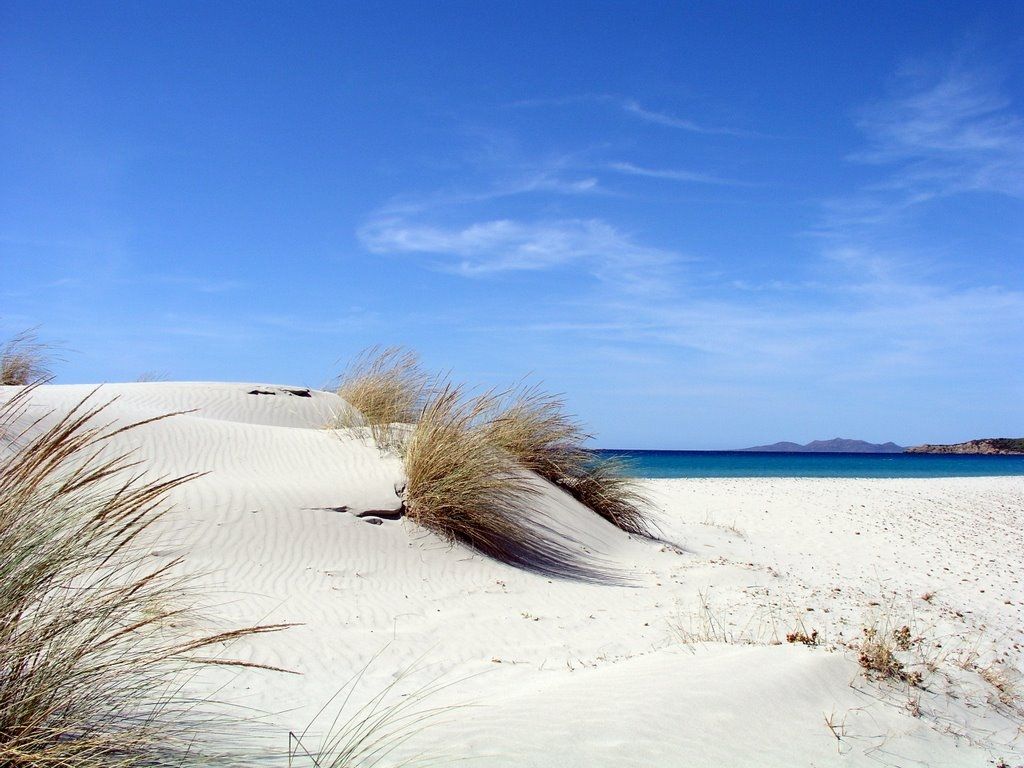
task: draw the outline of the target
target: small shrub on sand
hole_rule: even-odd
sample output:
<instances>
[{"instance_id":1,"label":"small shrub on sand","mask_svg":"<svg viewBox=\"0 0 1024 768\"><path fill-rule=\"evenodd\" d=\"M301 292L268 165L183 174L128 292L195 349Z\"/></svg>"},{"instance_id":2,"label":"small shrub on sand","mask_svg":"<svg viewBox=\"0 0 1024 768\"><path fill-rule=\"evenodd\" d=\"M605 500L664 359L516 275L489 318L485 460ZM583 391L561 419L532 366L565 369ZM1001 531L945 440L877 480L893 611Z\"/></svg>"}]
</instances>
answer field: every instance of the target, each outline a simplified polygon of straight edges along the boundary
<instances>
[{"instance_id":1,"label":"small shrub on sand","mask_svg":"<svg viewBox=\"0 0 1024 768\"><path fill-rule=\"evenodd\" d=\"M923 682L923 676L921 672L907 669L907 664L899 657L899 652L908 652L918 641L912 638L909 626L905 625L891 630L875 626L865 627L859 650L858 662L868 675L886 679L899 680L911 686L918 686Z\"/></svg>"},{"instance_id":2,"label":"small shrub on sand","mask_svg":"<svg viewBox=\"0 0 1024 768\"><path fill-rule=\"evenodd\" d=\"M192 728L200 717L194 703L175 699L184 663L243 663L199 658L195 653L245 635L279 627L254 627L212 636L192 637L173 627L184 617L185 585L170 573L175 563L151 565L138 539L161 515L165 494L191 477L145 481L129 458L103 452L107 439L124 430L96 424L103 407L82 403L34 438L13 430L14 421L24 416L30 387L0 407L0 765L29 768L128 768L132 766L188 766L200 760Z\"/></svg>"},{"instance_id":3,"label":"small shrub on sand","mask_svg":"<svg viewBox=\"0 0 1024 768\"><path fill-rule=\"evenodd\" d=\"M461 387L448 384L441 387L421 412L403 450L407 478L406 501L408 518L452 541L462 541L484 552L506 560L510 559L509 545L524 535L517 509L533 492L527 477L500 451L493 446L484 418L494 405L491 396L466 397Z\"/></svg>"},{"instance_id":4,"label":"small shrub on sand","mask_svg":"<svg viewBox=\"0 0 1024 768\"><path fill-rule=\"evenodd\" d=\"M0 385L24 386L47 379L52 374L48 368L49 348L44 344L40 343L33 329L18 334L6 342L0 350Z\"/></svg>"},{"instance_id":5,"label":"small shrub on sand","mask_svg":"<svg viewBox=\"0 0 1024 768\"><path fill-rule=\"evenodd\" d=\"M429 378L421 367L416 353L399 347L375 347L361 353L343 373L337 392L356 412L343 413L335 425L344 428L368 428L373 438L383 449L398 448L397 439L404 431L394 429L394 425L408 425L416 421L429 394Z\"/></svg>"},{"instance_id":6,"label":"small shrub on sand","mask_svg":"<svg viewBox=\"0 0 1024 768\"><path fill-rule=\"evenodd\" d=\"M792 644L802 644L809 647L813 647L819 645L819 635L818 630L814 630L809 634L803 629L798 629L786 634L786 642Z\"/></svg>"},{"instance_id":7,"label":"small shrub on sand","mask_svg":"<svg viewBox=\"0 0 1024 768\"><path fill-rule=\"evenodd\" d=\"M521 465L562 488L579 501L624 531L641 535L651 535L651 525L644 511L650 504L638 490L636 484L625 475L624 466L620 461L599 457L581 446L589 438L577 421L565 413L563 400L532 387L514 392L502 400L497 413L491 418L487 428L489 439L493 444L511 456Z\"/></svg>"}]
</instances>

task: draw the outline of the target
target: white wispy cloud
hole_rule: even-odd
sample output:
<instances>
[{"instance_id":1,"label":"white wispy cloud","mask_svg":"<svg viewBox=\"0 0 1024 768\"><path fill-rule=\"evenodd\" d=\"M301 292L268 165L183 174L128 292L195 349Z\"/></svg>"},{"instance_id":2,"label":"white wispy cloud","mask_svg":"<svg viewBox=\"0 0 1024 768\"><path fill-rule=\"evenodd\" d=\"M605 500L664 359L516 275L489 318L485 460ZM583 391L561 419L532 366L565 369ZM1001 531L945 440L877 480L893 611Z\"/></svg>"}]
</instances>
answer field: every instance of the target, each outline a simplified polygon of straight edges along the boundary
<instances>
[{"instance_id":1,"label":"white wispy cloud","mask_svg":"<svg viewBox=\"0 0 1024 768\"><path fill-rule=\"evenodd\" d=\"M688 353L686 369L690 375L748 380L752 376L799 382L837 383L868 380L881 383L939 376L951 380L971 376L971 370L985 370L1017 357L1024 340L1024 292L1000 286L951 287L914 278L879 263L871 264L852 258L836 262L832 279L794 289L790 286L766 287L758 300L721 290L711 294L694 292L680 300L638 301L625 297L595 304L585 311L574 306L572 318L551 316L534 320L521 330L576 338L581 349L597 343L658 350L667 361Z\"/></svg>"},{"instance_id":2,"label":"white wispy cloud","mask_svg":"<svg viewBox=\"0 0 1024 768\"><path fill-rule=\"evenodd\" d=\"M684 182L726 186L748 186L748 183L736 180L724 178L710 174L679 169L661 169L638 166L629 162L611 162L607 167L611 170L628 175Z\"/></svg>"},{"instance_id":3,"label":"white wispy cloud","mask_svg":"<svg viewBox=\"0 0 1024 768\"><path fill-rule=\"evenodd\" d=\"M506 198L533 194L567 196L605 196L613 194L601 185L599 179L590 172L567 168L564 161L538 163L537 166L522 168L520 164L511 164L506 168L495 169L490 172L496 177L475 186L467 185L453 188L441 189L425 194L408 194L398 196L380 209L379 213L389 216L406 216L421 213L433 209L454 207L469 204L479 204Z\"/></svg>"},{"instance_id":4,"label":"white wispy cloud","mask_svg":"<svg viewBox=\"0 0 1024 768\"><path fill-rule=\"evenodd\" d=\"M942 72L906 72L900 79L902 95L866 109L858 124L870 141L869 148L852 156L854 160L881 165L894 164L901 168L888 182L889 186L942 194L969 191L988 191L1024 197L1024 121L1010 100L1000 92L993 77L986 73L954 66Z\"/></svg>"},{"instance_id":5,"label":"white wispy cloud","mask_svg":"<svg viewBox=\"0 0 1024 768\"><path fill-rule=\"evenodd\" d=\"M629 99L616 100L619 107L627 113L645 122L699 134L716 135L725 135L739 137L755 135L750 132L732 128L706 125L693 120L676 116L668 113L645 108L639 102Z\"/></svg>"},{"instance_id":6,"label":"white wispy cloud","mask_svg":"<svg viewBox=\"0 0 1024 768\"><path fill-rule=\"evenodd\" d=\"M647 123L698 134L713 135L724 135L738 137L752 137L760 135L755 131L751 131L729 127L709 125L699 121L646 107L635 99L608 94L582 94L562 97L523 99L514 102L508 106L523 108L554 107L564 107L584 103L607 105Z\"/></svg>"},{"instance_id":7,"label":"white wispy cloud","mask_svg":"<svg viewBox=\"0 0 1024 768\"><path fill-rule=\"evenodd\" d=\"M997 81L990 73L953 66L907 69L897 78L894 95L863 110L856 125L863 131L868 146L848 156L852 162L881 169L883 176L850 194L825 201L817 233L833 237L865 239L881 227L900 222L915 209L941 198L973 192L995 193L1016 198L1024 198L1024 119L1009 98L1000 92Z\"/></svg>"},{"instance_id":8,"label":"white wispy cloud","mask_svg":"<svg viewBox=\"0 0 1024 768\"><path fill-rule=\"evenodd\" d=\"M654 290L661 282L661 271L682 257L673 251L641 245L626 234L598 219L569 219L542 221L491 220L453 227L411 222L398 218L382 218L367 224L359 233L360 240L369 251L381 254L423 254L437 257L431 266L468 277L476 277L504 272L547 270L570 264L580 264L593 275L608 282L618 282L633 290Z\"/></svg>"}]
</instances>

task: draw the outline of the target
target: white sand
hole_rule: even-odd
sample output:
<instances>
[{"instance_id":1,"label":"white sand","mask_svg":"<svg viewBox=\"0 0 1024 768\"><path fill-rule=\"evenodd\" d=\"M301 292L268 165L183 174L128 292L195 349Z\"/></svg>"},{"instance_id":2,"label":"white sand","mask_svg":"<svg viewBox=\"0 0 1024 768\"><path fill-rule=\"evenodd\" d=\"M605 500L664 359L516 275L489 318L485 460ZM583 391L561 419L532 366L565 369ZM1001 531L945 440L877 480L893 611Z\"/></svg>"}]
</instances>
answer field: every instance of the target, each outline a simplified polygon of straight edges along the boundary
<instances>
[{"instance_id":1,"label":"white sand","mask_svg":"<svg viewBox=\"0 0 1024 768\"><path fill-rule=\"evenodd\" d=\"M432 679L453 683L420 707L468 705L414 735L393 757L425 753L441 764L470 755L485 766L980 766L1024 762L1023 714L977 672L991 664L1015 680L1024 666L1024 481L1022 477L924 480L738 479L645 481L657 505L664 542L631 539L549 487L540 512L573 552L616 576L603 583L544 576L502 565L386 515L401 508L402 464L354 438L323 427L345 405L333 395L314 391L309 398L260 384L160 383L103 386L99 398L118 397L105 416L123 422L188 408L196 411L126 433L117 447L135 449L155 474L209 473L177 491L151 551L156 564L181 555L208 598L208 630L265 622L298 622L302 626L236 643L224 655L289 668L301 674L213 671L192 681L194 692L249 709L248 736L283 752L289 728L300 730L355 673L367 667L346 709L349 713L415 665L386 696L389 703ZM924 687L865 679L853 649L865 624L878 617L911 627L918 642L906 661L926 661ZM84 386L46 386L33 393L37 408L65 410L91 389ZM822 644L814 648L785 643L787 632L817 630Z\"/></svg>"}]
</instances>

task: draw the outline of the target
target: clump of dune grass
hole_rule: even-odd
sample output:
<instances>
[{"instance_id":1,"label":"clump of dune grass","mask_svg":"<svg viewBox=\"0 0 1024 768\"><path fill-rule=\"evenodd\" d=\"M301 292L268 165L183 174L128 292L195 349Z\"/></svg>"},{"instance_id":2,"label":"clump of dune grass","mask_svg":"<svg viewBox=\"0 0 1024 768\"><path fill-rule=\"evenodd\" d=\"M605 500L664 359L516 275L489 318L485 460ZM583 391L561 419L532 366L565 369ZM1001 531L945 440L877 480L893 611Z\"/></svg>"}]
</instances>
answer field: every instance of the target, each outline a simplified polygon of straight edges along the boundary
<instances>
[{"instance_id":1,"label":"clump of dune grass","mask_svg":"<svg viewBox=\"0 0 1024 768\"><path fill-rule=\"evenodd\" d=\"M488 552L496 539L509 535L517 505L522 503L528 483L516 469L528 470L551 482L625 532L650 536L653 530L646 513L649 503L626 473L623 462L600 456L582 447L589 437L575 418L566 412L563 400L532 385L466 399L464 389L429 379L414 353L399 347L374 348L362 353L344 374L337 393L356 410L343 413L334 426L367 431L380 448L404 454L409 478L410 517L452 539L464 540ZM492 522L490 530L472 532L473 525L485 518Z\"/></svg>"},{"instance_id":2,"label":"clump of dune grass","mask_svg":"<svg viewBox=\"0 0 1024 768\"><path fill-rule=\"evenodd\" d=\"M184 665L202 663L255 665L199 655L243 636L282 628L278 626L250 627L213 635L186 634L179 627L188 614L186 584L172 573L178 562L150 565L139 539L164 512L167 493L195 476L145 480L137 462L104 449L111 437L139 425L109 427L97 421L105 406L80 403L46 429L39 421L15 431L14 424L25 422L30 386L0 408L0 765L29 768L132 768L136 766L184 766L202 763L195 725L202 719L194 703L179 698Z\"/></svg>"},{"instance_id":3,"label":"clump of dune grass","mask_svg":"<svg viewBox=\"0 0 1024 768\"><path fill-rule=\"evenodd\" d=\"M562 488L584 505L624 531L640 535L651 536L652 528L645 511L650 503L639 491L634 481L625 474L626 465L619 460L600 456L584 448L583 444L589 437L575 418L566 413L564 402L560 397L546 393L535 386L514 390L501 399L496 414L492 416L487 427L490 442L511 456L521 465Z\"/></svg>"},{"instance_id":4,"label":"clump of dune grass","mask_svg":"<svg viewBox=\"0 0 1024 768\"><path fill-rule=\"evenodd\" d=\"M442 383L432 392L401 448L406 473L405 504L407 517L451 542L461 542L497 560L551 575L596 579L601 577L596 569L578 561L572 552L527 514L540 489L534 476L493 443L489 420L499 398L491 392L470 397L462 386Z\"/></svg>"},{"instance_id":5,"label":"clump of dune grass","mask_svg":"<svg viewBox=\"0 0 1024 768\"><path fill-rule=\"evenodd\" d=\"M527 478L504 453L494 448L485 418L494 406L494 396L485 394L469 398L461 386L444 384L428 401L420 413L403 449L407 481L405 490L407 514L410 519L452 541L461 541L490 554L497 555L524 532L518 522L520 505L536 492Z\"/></svg>"},{"instance_id":6,"label":"clump of dune grass","mask_svg":"<svg viewBox=\"0 0 1024 768\"><path fill-rule=\"evenodd\" d=\"M51 348L39 341L34 328L17 334L6 342L0 350L0 385L23 386L48 379L51 375L49 364Z\"/></svg>"},{"instance_id":7,"label":"clump of dune grass","mask_svg":"<svg viewBox=\"0 0 1024 768\"><path fill-rule=\"evenodd\" d=\"M560 397L547 393L534 386L511 391L500 398L496 412L491 417L487 426L490 441L511 456L522 466L553 482L581 474L593 459L592 455L582 448L582 443L589 438L575 418L566 413L564 403Z\"/></svg>"},{"instance_id":8,"label":"clump of dune grass","mask_svg":"<svg viewBox=\"0 0 1024 768\"><path fill-rule=\"evenodd\" d=\"M376 443L384 449L395 449L406 430L398 425L409 425L417 419L429 394L429 376L422 370L417 353L401 347L373 347L363 352L352 362L341 376L337 394L354 409L340 415L336 427L367 429Z\"/></svg>"}]
</instances>

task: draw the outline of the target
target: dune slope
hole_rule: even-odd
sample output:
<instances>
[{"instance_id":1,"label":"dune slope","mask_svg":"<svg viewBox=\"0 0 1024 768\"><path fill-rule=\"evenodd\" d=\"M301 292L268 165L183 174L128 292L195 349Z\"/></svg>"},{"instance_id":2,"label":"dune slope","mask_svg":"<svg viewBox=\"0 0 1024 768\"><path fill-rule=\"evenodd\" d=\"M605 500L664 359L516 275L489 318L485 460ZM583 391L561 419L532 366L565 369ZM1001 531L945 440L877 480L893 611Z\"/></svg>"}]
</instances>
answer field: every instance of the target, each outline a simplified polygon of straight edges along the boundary
<instances>
[{"instance_id":1,"label":"dune slope","mask_svg":"<svg viewBox=\"0 0 1024 768\"><path fill-rule=\"evenodd\" d=\"M103 386L93 397L114 401L103 416L122 424L174 411L190 411L125 434L110 448L134 451L149 472L163 476L201 470L208 474L174 492L173 506L150 545L154 560L179 558L209 600L208 622L226 626L257 621L296 622L300 626L237 643L229 654L299 673L209 671L191 681L191 694L213 697L254 719L243 728L254 747L284 753L288 730L301 730L355 674L350 709L395 682L389 702L433 679L453 683L428 701L430 706L457 707L395 751L395 759L425 752L439 763L474 755L483 766L726 765L988 765L999 759L1024 762L1019 704L989 683L994 668L1013 680L1021 671L1024 479L1018 478L947 480L670 480L645 483L657 503L661 540L632 539L539 479L537 501L525 513L570 552L599 570L600 578L563 578L517 569L444 542L401 518L402 463L350 434L325 427L346 404L331 393L259 384L161 382ZM905 657L926 673L922 686L864 678L855 648L872 620L911 626L915 643ZM93 389L85 386L43 386L34 393L31 418L67 409ZM785 635L797 629L818 632L819 646L788 644ZM307 737L313 743L326 722L320 720Z\"/></svg>"}]
</instances>

